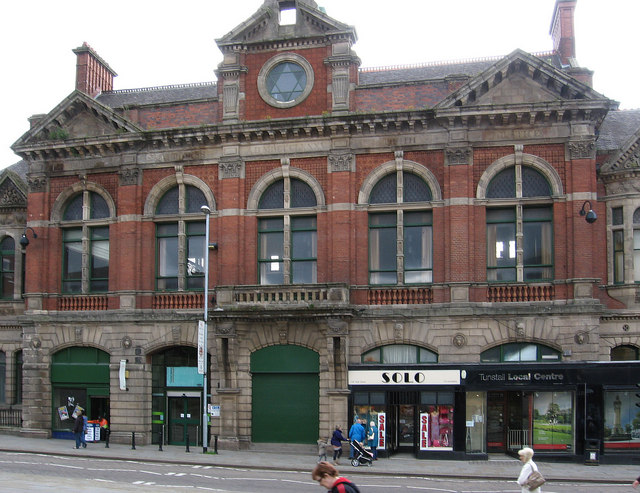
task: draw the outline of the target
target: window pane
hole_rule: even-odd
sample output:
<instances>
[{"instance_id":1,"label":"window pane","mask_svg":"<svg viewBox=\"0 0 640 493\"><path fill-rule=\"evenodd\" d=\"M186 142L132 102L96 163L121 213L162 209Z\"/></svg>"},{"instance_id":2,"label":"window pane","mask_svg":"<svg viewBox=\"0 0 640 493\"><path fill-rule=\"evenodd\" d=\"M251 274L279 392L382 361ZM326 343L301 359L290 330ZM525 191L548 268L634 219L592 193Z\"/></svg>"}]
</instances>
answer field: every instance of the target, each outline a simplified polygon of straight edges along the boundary
<instances>
[{"instance_id":1,"label":"window pane","mask_svg":"<svg viewBox=\"0 0 640 493\"><path fill-rule=\"evenodd\" d=\"M410 173L403 173L403 202L405 203L425 201L432 201L432 196L431 191L427 184L417 175Z\"/></svg>"},{"instance_id":2,"label":"window pane","mask_svg":"<svg viewBox=\"0 0 640 493\"><path fill-rule=\"evenodd\" d=\"M15 243L12 237L5 237L0 244L0 254L1 270L0 274L1 278L1 291L0 296L4 299L9 299L13 297L14 285L15 252Z\"/></svg>"},{"instance_id":3,"label":"window pane","mask_svg":"<svg viewBox=\"0 0 640 493\"><path fill-rule=\"evenodd\" d=\"M90 287L91 291L106 291L108 288L109 266L109 227L91 228L91 244Z\"/></svg>"},{"instance_id":4,"label":"window pane","mask_svg":"<svg viewBox=\"0 0 640 493\"><path fill-rule=\"evenodd\" d=\"M404 227L404 239L405 269L430 269L432 266L432 257L431 253L432 239L432 228L429 226Z\"/></svg>"},{"instance_id":5,"label":"window pane","mask_svg":"<svg viewBox=\"0 0 640 493\"><path fill-rule=\"evenodd\" d=\"M487 198L515 198L515 168L511 167L500 172L491 180L487 188L486 194Z\"/></svg>"},{"instance_id":6,"label":"window pane","mask_svg":"<svg viewBox=\"0 0 640 493\"><path fill-rule=\"evenodd\" d=\"M420 363L424 363L437 362L437 354L427 349L423 348L419 348L419 361Z\"/></svg>"},{"instance_id":7,"label":"window pane","mask_svg":"<svg viewBox=\"0 0 640 493\"><path fill-rule=\"evenodd\" d=\"M397 178L395 172L382 178L373 188L369 198L369 204L390 203L397 203Z\"/></svg>"},{"instance_id":8,"label":"window pane","mask_svg":"<svg viewBox=\"0 0 640 493\"><path fill-rule=\"evenodd\" d=\"M187 240L187 276L204 275L205 269L205 237L201 235L196 235L194 236L189 236Z\"/></svg>"},{"instance_id":9,"label":"window pane","mask_svg":"<svg viewBox=\"0 0 640 493\"><path fill-rule=\"evenodd\" d=\"M527 344L522 347L520 351L520 361L537 361L537 345Z\"/></svg>"},{"instance_id":10,"label":"window pane","mask_svg":"<svg viewBox=\"0 0 640 493\"><path fill-rule=\"evenodd\" d=\"M534 168L523 166L522 168L522 193L523 197L530 197L551 196L551 188L548 182L544 176Z\"/></svg>"},{"instance_id":11,"label":"window pane","mask_svg":"<svg viewBox=\"0 0 640 493\"><path fill-rule=\"evenodd\" d=\"M82 275L82 229L74 229L72 230L64 230L63 235L63 291L68 292L81 292L82 287L81 283Z\"/></svg>"},{"instance_id":12,"label":"window pane","mask_svg":"<svg viewBox=\"0 0 640 493\"><path fill-rule=\"evenodd\" d=\"M518 344L507 344L503 346L503 356L502 361L516 362L520 360L520 354L521 346Z\"/></svg>"},{"instance_id":13,"label":"window pane","mask_svg":"<svg viewBox=\"0 0 640 493\"><path fill-rule=\"evenodd\" d=\"M552 224L549 222L525 222L523 226L524 232L523 245L524 277L524 281L545 279L549 278L549 268L545 269L544 266L549 266L552 262Z\"/></svg>"},{"instance_id":14,"label":"window pane","mask_svg":"<svg viewBox=\"0 0 640 493\"><path fill-rule=\"evenodd\" d=\"M638 359L638 352L637 348L630 346L618 346L611 349L610 354L612 361L630 361Z\"/></svg>"},{"instance_id":15,"label":"window pane","mask_svg":"<svg viewBox=\"0 0 640 493\"><path fill-rule=\"evenodd\" d=\"M97 219L106 218L110 217L110 213L108 205L104 198L97 193L91 192L90 194L91 210L90 217L93 219Z\"/></svg>"},{"instance_id":16,"label":"window pane","mask_svg":"<svg viewBox=\"0 0 640 493\"><path fill-rule=\"evenodd\" d=\"M160 290L173 290L178 288L178 236L178 223L171 223L167 224L157 224L157 288Z\"/></svg>"},{"instance_id":17,"label":"window pane","mask_svg":"<svg viewBox=\"0 0 640 493\"><path fill-rule=\"evenodd\" d=\"M316 198L312 188L306 183L297 179L290 179L291 189L291 208L308 207L315 207L317 204Z\"/></svg>"},{"instance_id":18,"label":"window pane","mask_svg":"<svg viewBox=\"0 0 640 493\"><path fill-rule=\"evenodd\" d=\"M283 261L284 251L284 218L271 218L259 220L259 257L260 281L262 285L279 284L284 284L284 265Z\"/></svg>"},{"instance_id":19,"label":"window pane","mask_svg":"<svg viewBox=\"0 0 640 493\"><path fill-rule=\"evenodd\" d=\"M283 102L289 102L293 101L301 95L306 87L307 79L305 70L297 64L292 62L284 62L275 66L268 74L266 80L266 86L269 93L274 99Z\"/></svg>"},{"instance_id":20,"label":"window pane","mask_svg":"<svg viewBox=\"0 0 640 493\"><path fill-rule=\"evenodd\" d=\"M381 350L380 348L376 348L374 349L369 351L365 353L362 357L362 362L365 363L380 363L381 361Z\"/></svg>"},{"instance_id":21,"label":"window pane","mask_svg":"<svg viewBox=\"0 0 640 493\"><path fill-rule=\"evenodd\" d=\"M613 232L613 243L614 255L613 259L614 263L614 283L624 283L624 241L623 230L618 230Z\"/></svg>"},{"instance_id":22,"label":"window pane","mask_svg":"<svg viewBox=\"0 0 640 493\"><path fill-rule=\"evenodd\" d=\"M273 209L284 208L284 180L279 180L268 187L262 195L259 202L258 209Z\"/></svg>"},{"instance_id":23,"label":"window pane","mask_svg":"<svg viewBox=\"0 0 640 493\"><path fill-rule=\"evenodd\" d=\"M622 225L623 223L623 208L621 207L617 207L612 209L612 225Z\"/></svg>"},{"instance_id":24,"label":"window pane","mask_svg":"<svg viewBox=\"0 0 640 493\"><path fill-rule=\"evenodd\" d=\"M295 284L304 284L317 283L316 266L316 261L292 261L292 282Z\"/></svg>"},{"instance_id":25,"label":"window pane","mask_svg":"<svg viewBox=\"0 0 640 493\"><path fill-rule=\"evenodd\" d=\"M157 207L156 212L157 215L174 214L178 214L179 195L179 191L178 187L174 187L166 192L160 200Z\"/></svg>"},{"instance_id":26,"label":"window pane","mask_svg":"<svg viewBox=\"0 0 640 493\"><path fill-rule=\"evenodd\" d=\"M417 363L417 357L418 355L416 346L404 345L391 345L382 347L383 360L383 364Z\"/></svg>"},{"instance_id":27,"label":"window pane","mask_svg":"<svg viewBox=\"0 0 640 493\"><path fill-rule=\"evenodd\" d=\"M201 207L204 205L209 205L204 194L200 189L194 186L188 185L185 188L186 196L185 213L201 213Z\"/></svg>"},{"instance_id":28,"label":"window pane","mask_svg":"<svg viewBox=\"0 0 640 493\"><path fill-rule=\"evenodd\" d=\"M481 362L489 363L500 362L501 360L501 348L502 347L498 346L487 350L481 353Z\"/></svg>"},{"instance_id":29,"label":"window pane","mask_svg":"<svg viewBox=\"0 0 640 493\"><path fill-rule=\"evenodd\" d=\"M74 197L68 204L63 215L63 220L82 220L83 218L82 210L83 204L83 195L84 194L80 193Z\"/></svg>"},{"instance_id":30,"label":"window pane","mask_svg":"<svg viewBox=\"0 0 640 493\"><path fill-rule=\"evenodd\" d=\"M385 228L383 229L371 229L369 237L369 247L370 267L372 283L376 284L381 283L397 283L396 268L396 245L397 241L395 228ZM378 271L390 271L384 274Z\"/></svg>"}]
</instances>

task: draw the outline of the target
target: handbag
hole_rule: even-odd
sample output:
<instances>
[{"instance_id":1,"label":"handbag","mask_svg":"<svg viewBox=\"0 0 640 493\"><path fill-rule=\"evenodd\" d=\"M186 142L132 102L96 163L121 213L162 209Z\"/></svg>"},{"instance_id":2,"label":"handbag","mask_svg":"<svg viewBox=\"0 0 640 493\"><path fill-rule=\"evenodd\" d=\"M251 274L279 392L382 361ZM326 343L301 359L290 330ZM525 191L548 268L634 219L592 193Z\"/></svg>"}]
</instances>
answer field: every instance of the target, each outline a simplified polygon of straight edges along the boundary
<instances>
[{"instance_id":1,"label":"handbag","mask_svg":"<svg viewBox=\"0 0 640 493\"><path fill-rule=\"evenodd\" d=\"M528 491L533 491L538 488L546 482L546 480L539 471L535 470L528 477L524 485L530 490Z\"/></svg>"}]
</instances>

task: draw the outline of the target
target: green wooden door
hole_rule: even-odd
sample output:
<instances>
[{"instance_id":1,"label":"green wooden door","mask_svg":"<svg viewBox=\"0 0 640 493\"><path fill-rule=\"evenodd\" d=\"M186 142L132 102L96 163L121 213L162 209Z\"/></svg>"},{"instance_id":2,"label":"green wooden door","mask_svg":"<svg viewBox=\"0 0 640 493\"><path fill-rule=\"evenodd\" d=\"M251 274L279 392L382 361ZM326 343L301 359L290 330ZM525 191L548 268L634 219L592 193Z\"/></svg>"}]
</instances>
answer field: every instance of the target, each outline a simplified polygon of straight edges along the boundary
<instances>
[{"instance_id":1,"label":"green wooden door","mask_svg":"<svg viewBox=\"0 0 640 493\"><path fill-rule=\"evenodd\" d=\"M319 426L319 361L317 353L308 349L291 345L269 347L253 353L251 360L252 384L252 438L253 442L272 443L314 443L318 440Z\"/></svg>"}]
</instances>

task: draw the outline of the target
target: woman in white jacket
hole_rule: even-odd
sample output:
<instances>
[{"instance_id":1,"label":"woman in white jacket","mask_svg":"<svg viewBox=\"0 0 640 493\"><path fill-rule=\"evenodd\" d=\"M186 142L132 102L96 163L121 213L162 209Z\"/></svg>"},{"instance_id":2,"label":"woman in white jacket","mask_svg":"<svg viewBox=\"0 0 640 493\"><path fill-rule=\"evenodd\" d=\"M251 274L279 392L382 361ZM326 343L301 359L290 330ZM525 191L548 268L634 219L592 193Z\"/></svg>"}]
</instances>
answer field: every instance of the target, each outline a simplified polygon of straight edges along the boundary
<instances>
[{"instance_id":1,"label":"woman in white jacket","mask_svg":"<svg viewBox=\"0 0 640 493\"><path fill-rule=\"evenodd\" d=\"M537 465L533 462L532 458L534 454L533 449L526 447L518 451L519 458L523 465L521 471L517 480L518 485L521 485L521 493L542 493L541 489L537 488L534 490L530 490L526 487L526 483L527 479L532 472L538 470Z\"/></svg>"}]
</instances>

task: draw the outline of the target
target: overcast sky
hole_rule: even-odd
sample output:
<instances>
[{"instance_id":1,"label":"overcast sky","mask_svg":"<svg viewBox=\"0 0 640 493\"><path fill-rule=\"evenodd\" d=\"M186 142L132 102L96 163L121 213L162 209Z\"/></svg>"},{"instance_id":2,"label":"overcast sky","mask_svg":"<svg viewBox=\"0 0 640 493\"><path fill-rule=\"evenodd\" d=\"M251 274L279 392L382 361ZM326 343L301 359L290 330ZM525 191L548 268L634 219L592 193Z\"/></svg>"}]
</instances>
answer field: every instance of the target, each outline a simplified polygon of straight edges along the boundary
<instances>
[{"instance_id":1,"label":"overcast sky","mask_svg":"<svg viewBox=\"0 0 640 493\"><path fill-rule=\"evenodd\" d=\"M0 88L3 98L0 137L0 169L20 160L9 148L28 128L29 115L49 112L75 88L75 56L71 50L86 41L119 75L115 80L115 90L215 80L214 70L221 60L215 41L254 13L264 0L180 0L112 0L101 2L82 0L28 0L0 2L0 60L3 66ZM530 52L550 51L552 47L549 31L555 0L317 0L331 17L354 26L359 37L355 49L362 61L362 68L505 55L517 48ZM578 0L575 17L577 58L580 65L594 71L594 89L619 102L622 109L640 108L638 41L639 0Z\"/></svg>"}]
</instances>

